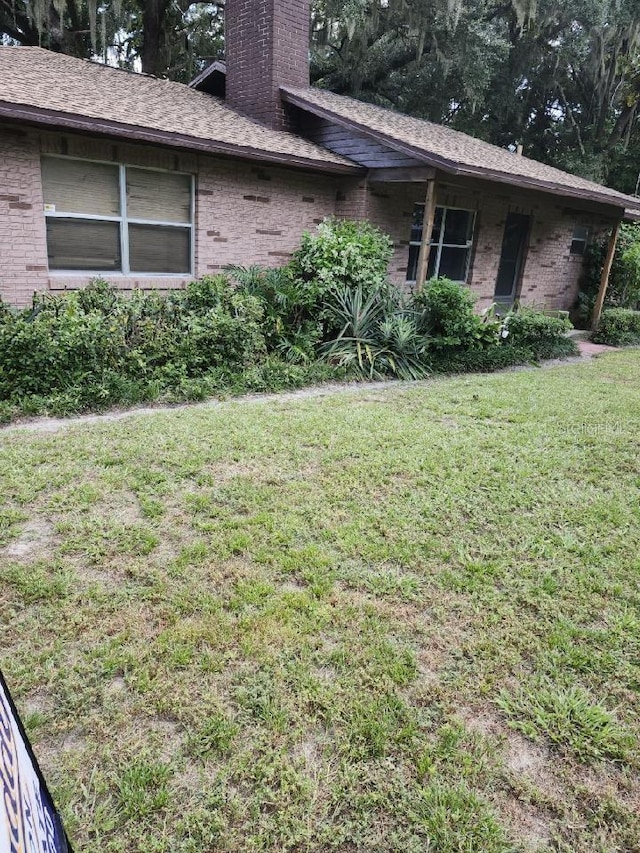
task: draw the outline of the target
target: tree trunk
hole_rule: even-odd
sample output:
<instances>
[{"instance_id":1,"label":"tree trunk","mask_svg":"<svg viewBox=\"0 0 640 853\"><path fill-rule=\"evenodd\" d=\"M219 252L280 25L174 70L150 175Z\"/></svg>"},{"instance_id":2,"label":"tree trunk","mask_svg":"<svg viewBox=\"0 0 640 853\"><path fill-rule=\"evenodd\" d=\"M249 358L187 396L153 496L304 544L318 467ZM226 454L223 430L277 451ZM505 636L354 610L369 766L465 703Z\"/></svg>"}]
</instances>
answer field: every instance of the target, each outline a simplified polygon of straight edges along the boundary
<instances>
[{"instance_id":1,"label":"tree trunk","mask_svg":"<svg viewBox=\"0 0 640 853\"><path fill-rule=\"evenodd\" d=\"M143 26L141 60L143 72L156 76L161 76L166 70L165 43L164 21L168 6L167 0L143 0Z\"/></svg>"}]
</instances>

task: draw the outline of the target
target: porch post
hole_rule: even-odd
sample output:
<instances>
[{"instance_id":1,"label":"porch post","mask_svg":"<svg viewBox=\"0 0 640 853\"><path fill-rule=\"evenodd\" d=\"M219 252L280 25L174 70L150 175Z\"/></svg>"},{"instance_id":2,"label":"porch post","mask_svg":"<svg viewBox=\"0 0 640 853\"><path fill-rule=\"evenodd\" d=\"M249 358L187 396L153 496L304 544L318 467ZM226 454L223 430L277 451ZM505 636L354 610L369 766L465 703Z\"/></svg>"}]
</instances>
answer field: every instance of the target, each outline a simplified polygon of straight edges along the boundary
<instances>
[{"instance_id":1,"label":"porch post","mask_svg":"<svg viewBox=\"0 0 640 853\"><path fill-rule=\"evenodd\" d=\"M430 243L434 222L436 206L436 179L427 180L427 191L425 201L425 206L423 220L422 237L418 259L416 281L416 290L420 290L424 285L427 275L428 265L430 250Z\"/></svg>"},{"instance_id":2,"label":"porch post","mask_svg":"<svg viewBox=\"0 0 640 853\"><path fill-rule=\"evenodd\" d=\"M592 315L592 330L595 331L599 323L608 286L610 273L615 252L616 246L621 224L619 220L612 230L610 237L606 256L601 276L600 285Z\"/></svg>"}]
</instances>

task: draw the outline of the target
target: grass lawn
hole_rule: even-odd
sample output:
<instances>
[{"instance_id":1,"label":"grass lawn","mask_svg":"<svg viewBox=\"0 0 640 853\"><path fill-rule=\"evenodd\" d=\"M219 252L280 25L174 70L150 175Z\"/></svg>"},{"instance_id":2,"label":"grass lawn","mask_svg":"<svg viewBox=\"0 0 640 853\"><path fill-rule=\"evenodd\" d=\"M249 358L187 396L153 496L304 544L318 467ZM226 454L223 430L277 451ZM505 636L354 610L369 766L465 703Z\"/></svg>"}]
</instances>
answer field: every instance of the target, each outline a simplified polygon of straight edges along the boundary
<instances>
[{"instance_id":1,"label":"grass lawn","mask_svg":"<svg viewBox=\"0 0 640 853\"><path fill-rule=\"evenodd\" d=\"M0 660L78 852L208 853L212 851L401 851L405 853L500 853L525 850L640 851L640 352L630 350L573 366L394 386L294 401L234 402L64 429L56 434L0 432Z\"/></svg>"}]
</instances>

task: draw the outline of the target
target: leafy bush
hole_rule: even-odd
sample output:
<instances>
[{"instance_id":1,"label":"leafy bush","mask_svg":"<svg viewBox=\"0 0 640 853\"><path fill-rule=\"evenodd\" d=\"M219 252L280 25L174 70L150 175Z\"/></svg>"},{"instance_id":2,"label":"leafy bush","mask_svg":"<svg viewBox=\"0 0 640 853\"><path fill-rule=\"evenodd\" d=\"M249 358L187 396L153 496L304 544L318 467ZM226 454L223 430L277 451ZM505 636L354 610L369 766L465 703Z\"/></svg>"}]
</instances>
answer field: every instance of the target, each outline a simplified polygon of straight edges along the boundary
<instances>
[{"instance_id":1,"label":"leafy bush","mask_svg":"<svg viewBox=\"0 0 640 853\"><path fill-rule=\"evenodd\" d=\"M85 313L80 308L76 294L56 298L67 300L62 306L51 299L47 305L36 304L33 311L5 315L0 322L0 399L29 395L39 395L89 382L96 382L108 368L119 360L119 343L98 312Z\"/></svg>"},{"instance_id":2,"label":"leafy bush","mask_svg":"<svg viewBox=\"0 0 640 853\"><path fill-rule=\"evenodd\" d=\"M423 378L428 372L425 359L428 342L425 336L418 331L415 316L404 311L398 298L393 299L385 289L373 291L366 295L362 287L337 291L328 310L340 331L334 339L326 342L323 348L324 355L329 361L348 368L357 374L373 379L390 375L405 379Z\"/></svg>"},{"instance_id":3,"label":"leafy bush","mask_svg":"<svg viewBox=\"0 0 640 853\"><path fill-rule=\"evenodd\" d=\"M328 218L321 223L314 234L308 233L303 234L300 248L294 253L288 267L291 277L299 283L301 300L308 306L318 305L329 292L360 287L365 297L387 286L388 265L393 253L392 240L368 222Z\"/></svg>"},{"instance_id":4,"label":"leafy bush","mask_svg":"<svg viewBox=\"0 0 640 853\"><path fill-rule=\"evenodd\" d=\"M493 370L533 360L573 353L573 343L563 337L567 322L525 310L500 321L490 310L483 318L473 312L474 298L468 290L447 279L433 280L407 302L386 279L392 241L369 224L326 219L314 235L306 234L290 264L280 269L231 267L228 275L207 276L189 284L184 291L123 294L99 279L83 290L59 295L37 295L31 308L19 312L0 304L0 422L19 414L63 414L149 400L199 400L216 393L282 390L329 379L395 377L414 380L434 371Z\"/></svg>"},{"instance_id":5,"label":"leafy bush","mask_svg":"<svg viewBox=\"0 0 640 853\"><path fill-rule=\"evenodd\" d=\"M122 295L104 282L97 281L84 290L57 296L37 296L31 309L20 312L5 312L0 318L0 400L10 400L43 397L60 399L61 408L72 410L103 406L114 402L153 398L163 389L180 386L187 379L201 376L218 367L240 371L264 357L265 345L260 326L262 311L256 298L235 291L225 277L209 277L194 283L183 292L165 296L135 292L130 296Z\"/></svg>"},{"instance_id":6,"label":"leafy bush","mask_svg":"<svg viewBox=\"0 0 640 853\"><path fill-rule=\"evenodd\" d=\"M468 289L444 277L431 280L420 290L413 295L411 305L417 316L417 324L421 333L429 336L431 347L436 350L469 349L489 347L498 343L500 323L490 318L484 319L474 312L475 297Z\"/></svg>"},{"instance_id":7,"label":"leafy bush","mask_svg":"<svg viewBox=\"0 0 640 853\"><path fill-rule=\"evenodd\" d=\"M497 346L485 349L462 350L451 352L442 350L433 354L430 358L429 362L431 370L435 373L454 373L491 372L519 365L530 363L535 360L532 353L528 348L512 346Z\"/></svg>"},{"instance_id":8,"label":"leafy bush","mask_svg":"<svg viewBox=\"0 0 640 853\"><path fill-rule=\"evenodd\" d=\"M606 306L636 309L640 308L640 225L633 223L622 223L612 264L605 302ZM601 274L607 250L607 240L592 243L588 246L585 258L585 270L577 300L577 318L583 325L588 326L599 288Z\"/></svg>"},{"instance_id":9,"label":"leafy bush","mask_svg":"<svg viewBox=\"0 0 640 853\"><path fill-rule=\"evenodd\" d=\"M308 364L316 359L319 345L339 333L340 327L335 325L335 294L360 288L364 294L390 292L387 276L388 265L393 249L391 240L369 223L328 218L319 225L315 233L304 233L300 246L287 265L279 269L231 266L228 271L242 291L257 298L264 312L264 332L268 351L292 363Z\"/></svg>"},{"instance_id":10,"label":"leafy bush","mask_svg":"<svg viewBox=\"0 0 640 853\"><path fill-rule=\"evenodd\" d=\"M603 310L596 332L592 335L593 342L615 346L640 345L640 311L622 308L611 308Z\"/></svg>"},{"instance_id":11,"label":"leafy bush","mask_svg":"<svg viewBox=\"0 0 640 853\"><path fill-rule=\"evenodd\" d=\"M289 267L275 268L230 266L228 271L241 291L257 299L263 310L262 328L268 352L275 354L292 363L307 364L315 359L317 346L321 338L320 307L310 300L311 294L298 279L294 278Z\"/></svg>"},{"instance_id":12,"label":"leafy bush","mask_svg":"<svg viewBox=\"0 0 640 853\"><path fill-rule=\"evenodd\" d=\"M564 337L565 333L572 328L572 324L567 318L556 316L550 316L528 307L520 307L516 311L509 313L503 322L503 327L508 333L507 340L514 346L528 347L537 352L538 347L546 346Z\"/></svg>"}]
</instances>

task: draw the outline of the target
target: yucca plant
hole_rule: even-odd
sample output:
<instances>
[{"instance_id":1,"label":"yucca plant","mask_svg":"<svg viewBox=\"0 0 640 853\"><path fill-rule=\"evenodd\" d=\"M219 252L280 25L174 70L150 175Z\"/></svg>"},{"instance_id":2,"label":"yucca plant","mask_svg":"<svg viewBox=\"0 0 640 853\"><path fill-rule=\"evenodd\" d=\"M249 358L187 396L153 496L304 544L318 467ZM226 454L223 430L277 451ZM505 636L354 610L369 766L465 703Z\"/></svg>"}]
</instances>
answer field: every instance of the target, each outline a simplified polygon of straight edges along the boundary
<instances>
[{"instance_id":1,"label":"yucca plant","mask_svg":"<svg viewBox=\"0 0 640 853\"><path fill-rule=\"evenodd\" d=\"M398 297L394 298L386 291L375 290L365 296L362 288L334 290L325 310L341 330L336 337L323 345L322 352L325 358L362 376L373 379L391 375L403 379L417 379L425 376L428 372L424 357L428 343L427 338L419 333L415 319L402 305Z\"/></svg>"}]
</instances>

